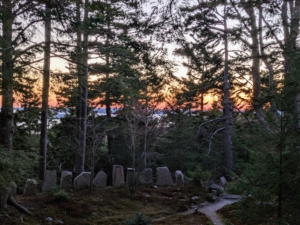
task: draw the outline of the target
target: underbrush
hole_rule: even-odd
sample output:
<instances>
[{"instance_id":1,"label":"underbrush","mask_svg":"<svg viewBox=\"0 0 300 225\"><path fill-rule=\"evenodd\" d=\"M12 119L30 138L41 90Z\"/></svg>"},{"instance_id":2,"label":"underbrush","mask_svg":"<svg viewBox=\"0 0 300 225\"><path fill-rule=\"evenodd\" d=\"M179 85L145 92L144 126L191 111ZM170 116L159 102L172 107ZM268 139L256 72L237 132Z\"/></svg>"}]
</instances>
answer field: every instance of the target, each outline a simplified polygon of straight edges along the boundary
<instances>
[{"instance_id":1,"label":"underbrush","mask_svg":"<svg viewBox=\"0 0 300 225\"><path fill-rule=\"evenodd\" d=\"M281 222L280 221L277 214L278 208L278 204L271 202L263 202L258 200L260 199L252 198L248 197L239 202L224 207L217 212L221 214L224 219L226 225L276 225L280 224L289 225L296 225L300 224L299 208L295 208L287 206L283 207L285 208L283 212Z\"/></svg>"},{"instance_id":2,"label":"underbrush","mask_svg":"<svg viewBox=\"0 0 300 225\"><path fill-rule=\"evenodd\" d=\"M35 196L15 196L18 201L32 212L32 216L27 216L23 215L10 206L6 213L11 219L5 219L5 223L1 220L5 217L0 217L0 224L19 224L29 225L36 224L47 224L45 218L50 217L54 220L62 220L64 224L93 225L103 224L108 225L124 224L126 220L132 220L136 212L143 213L143 216L152 218L150 224L154 225L163 224L167 225L186 224L192 225L201 224L211 224L208 218L204 215L200 213L187 215L180 215L179 212L185 211L195 204L199 204L205 200L206 191L200 187L195 186L191 186L164 188L154 188L143 186L139 186L133 194L127 187L116 188L96 189L89 193L87 189L73 192L66 192L63 190L56 190L53 192L42 194ZM198 200L190 200L194 196L198 196Z\"/></svg>"}]
</instances>

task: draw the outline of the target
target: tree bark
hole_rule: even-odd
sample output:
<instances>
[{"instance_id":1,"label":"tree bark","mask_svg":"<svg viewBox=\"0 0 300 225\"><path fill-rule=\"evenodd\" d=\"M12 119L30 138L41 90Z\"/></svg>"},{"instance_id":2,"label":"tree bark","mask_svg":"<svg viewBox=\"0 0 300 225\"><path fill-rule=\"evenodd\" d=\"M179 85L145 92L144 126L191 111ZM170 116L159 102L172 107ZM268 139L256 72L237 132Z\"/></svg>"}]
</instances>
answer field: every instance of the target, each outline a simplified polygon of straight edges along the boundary
<instances>
[{"instance_id":1,"label":"tree bark","mask_svg":"<svg viewBox=\"0 0 300 225\"><path fill-rule=\"evenodd\" d=\"M275 100L276 91L274 81L274 71L272 63L269 62L267 54L265 52L265 46L263 40L263 24L262 26L263 20L263 10L260 6L259 11L259 25L258 29L259 35L259 41L261 57L262 60L269 72L269 79L268 77L269 85L269 91L270 105L270 109L272 116L274 122L272 123L278 124L279 120L278 114L277 112L277 108ZM274 128L274 127L275 126L271 127Z\"/></svg>"},{"instance_id":2,"label":"tree bark","mask_svg":"<svg viewBox=\"0 0 300 225\"><path fill-rule=\"evenodd\" d=\"M48 109L49 111L48 102L49 93L50 79L50 62L51 40L51 10L48 3L46 3L45 6L45 37L44 58L43 79L42 98L41 121L40 147L39 154L40 158L39 159L39 180L44 181L44 175L46 171L46 166L47 144L47 136L48 114Z\"/></svg>"},{"instance_id":3,"label":"tree bark","mask_svg":"<svg viewBox=\"0 0 300 225\"><path fill-rule=\"evenodd\" d=\"M296 53L297 47L297 40L299 33L300 9L300 0L290 1L284 0L282 6L281 11L282 25L284 37L283 53L284 63L284 93L285 97L284 101L286 105L285 109L288 113L292 115L296 115L294 118L297 126L297 128L300 128L300 101L299 103L300 96L300 92L299 73L296 68L299 58L298 54ZM294 107L289 107L294 104Z\"/></svg>"},{"instance_id":4,"label":"tree bark","mask_svg":"<svg viewBox=\"0 0 300 225\"><path fill-rule=\"evenodd\" d=\"M225 10L224 8L225 13L224 18L224 31L225 29L224 36L225 58L224 73L223 94L224 94L223 99L223 104L224 122L223 143L224 148L225 152L225 169L226 169L225 173L228 172L232 171L233 167L233 163L232 142L231 138L232 128L232 104L230 100L230 83L228 71L228 51L227 22L227 5L225 5Z\"/></svg>"},{"instance_id":5,"label":"tree bark","mask_svg":"<svg viewBox=\"0 0 300 225\"><path fill-rule=\"evenodd\" d=\"M0 144L9 151L11 151L13 147L13 132L14 126L13 120L14 118L13 111L13 53L12 38L14 17L13 12L13 8L11 0L3 0L2 5L4 9L2 13L2 24L3 22L2 31L3 31L2 38L2 84L2 103L1 116L0 139Z\"/></svg>"},{"instance_id":6,"label":"tree bark","mask_svg":"<svg viewBox=\"0 0 300 225\"><path fill-rule=\"evenodd\" d=\"M259 35L259 31L256 23L258 21L254 10L254 6L245 5L245 10L249 17L250 23L250 30L251 42L252 40L251 46L249 46L251 49L251 53L252 63L251 70L253 85L253 103L252 103L255 110L257 119L258 119L263 126L265 128L269 131L271 132L271 129L268 123L265 119L265 113L263 109L263 104L266 102L263 102L261 88L260 62L261 54L260 55Z\"/></svg>"},{"instance_id":7,"label":"tree bark","mask_svg":"<svg viewBox=\"0 0 300 225\"><path fill-rule=\"evenodd\" d=\"M0 210L5 209L7 208L7 204L8 204L14 207L20 211L26 214L31 214L31 213L28 209L17 202L15 200L13 196L16 192L17 184L16 186L15 182L11 182L8 188L7 187L5 191L0 192L0 198L1 202L0 206Z\"/></svg>"},{"instance_id":8,"label":"tree bark","mask_svg":"<svg viewBox=\"0 0 300 225\"><path fill-rule=\"evenodd\" d=\"M107 86L105 96L106 117L108 120L108 121L112 122L111 111L111 90L109 83L110 73L108 72L106 72L106 80ZM113 157L113 149L114 147L113 142L114 142L113 138L113 134L110 133L112 132L108 132L107 135L107 143L109 159L110 164L113 164L112 155ZM107 52L105 53L106 67L109 67L110 65L110 54ZM108 49L110 44L109 41L109 37L107 33L106 36L106 46ZM108 23L108 30L110 33L110 26Z\"/></svg>"},{"instance_id":9,"label":"tree bark","mask_svg":"<svg viewBox=\"0 0 300 225\"><path fill-rule=\"evenodd\" d=\"M78 56L77 59L78 85L78 97L76 110L77 124L77 150L76 152L74 169L76 174L78 174L84 171L85 163L86 139L86 132L87 110L88 84L87 79L88 81L88 50L87 46L88 42L88 34L86 30L86 26L88 17L88 8L87 10L88 1L86 0L84 4L84 13L83 26L79 26L77 32L77 48L76 52ZM80 4L81 1L77 0L76 3L76 12L77 22L82 25L81 19ZM83 35L83 40L81 39Z\"/></svg>"}]
</instances>

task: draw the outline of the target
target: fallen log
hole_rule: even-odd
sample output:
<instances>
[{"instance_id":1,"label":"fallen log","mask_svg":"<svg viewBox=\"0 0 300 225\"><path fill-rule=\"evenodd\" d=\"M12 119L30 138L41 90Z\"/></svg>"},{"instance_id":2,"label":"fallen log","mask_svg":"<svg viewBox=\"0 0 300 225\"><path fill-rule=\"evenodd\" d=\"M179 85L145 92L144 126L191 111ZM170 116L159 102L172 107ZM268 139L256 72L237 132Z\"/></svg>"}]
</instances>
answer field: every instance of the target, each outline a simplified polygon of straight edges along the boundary
<instances>
[{"instance_id":1,"label":"fallen log","mask_svg":"<svg viewBox=\"0 0 300 225\"><path fill-rule=\"evenodd\" d=\"M0 197L1 201L0 209L7 209L7 205L10 205L14 207L20 211L24 213L30 215L28 214L32 214L31 213L28 209L17 202L16 201L13 196L14 194L15 196L16 192L17 186L15 182L11 182L8 188L7 188L2 192Z\"/></svg>"}]
</instances>

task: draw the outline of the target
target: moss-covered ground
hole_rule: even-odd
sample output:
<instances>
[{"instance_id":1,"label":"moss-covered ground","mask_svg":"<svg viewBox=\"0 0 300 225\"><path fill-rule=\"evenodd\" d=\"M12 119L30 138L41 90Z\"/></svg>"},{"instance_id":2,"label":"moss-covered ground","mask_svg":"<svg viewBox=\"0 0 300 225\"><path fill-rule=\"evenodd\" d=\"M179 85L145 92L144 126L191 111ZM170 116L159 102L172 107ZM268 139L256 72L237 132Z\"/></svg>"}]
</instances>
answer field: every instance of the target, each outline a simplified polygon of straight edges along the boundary
<instances>
[{"instance_id":1,"label":"moss-covered ground","mask_svg":"<svg viewBox=\"0 0 300 225\"><path fill-rule=\"evenodd\" d=\"M7 225L18 225L22 224L27 225L58 224L62 221L66 225L122 225L126 219L133 219L136 212L143 213L144 216L153 218L151 224L156 225L160 224L171 225L210 225L212 224L204 214L198 213L185 215L179 214L193 206L205 201L206 192L203 188L195 186L191 186L164 188L156 188L140 186L134 189L130 189L126 187L99 189L94 189L91 194L86 190L77 191L68 193L67 196L62 196L67 198L60 198L54 193L42 193L35 196L28 197L20 195L16 195L15 199L30 210L33 214L28 216L9 206L6 211L0 213L0 224ZM52 223L45 220L48 216L52 218ZM200 197L195 200L190 199L194 196Z\"/></svg>"},{"instance_id":2,"label":"moss-covered ground","mask_svg":"<svg viewBox=\"0 0 300 225\"><path fill-rule=\"evenodd\" d=\"M251 198L246 198L241 201L230 205L228 205L217 211L223 218L224 224L229 225L276 225L280 224L289 225L300 225L300 207L295 208L286 206L283 208L281 222L278 216L278 204L274 203L275 202L270 203L264 202L259 201L259 199Z\"/></svg>"}]
</instances>

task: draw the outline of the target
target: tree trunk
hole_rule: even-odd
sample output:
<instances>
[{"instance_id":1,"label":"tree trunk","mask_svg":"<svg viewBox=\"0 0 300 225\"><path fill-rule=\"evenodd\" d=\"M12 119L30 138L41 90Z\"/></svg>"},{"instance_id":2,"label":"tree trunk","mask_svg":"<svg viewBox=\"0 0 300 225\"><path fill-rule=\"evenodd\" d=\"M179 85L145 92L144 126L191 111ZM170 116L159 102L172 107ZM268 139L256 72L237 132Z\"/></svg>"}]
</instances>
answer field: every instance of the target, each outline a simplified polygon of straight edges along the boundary
<instances>
[{"instance_id":1,"label":"tree trunk","mask_svg":"<svg viewBox=\"0 0 300 225\"><path fill-rule=\"evenodd\" d=\"M112 122L111 111L111 104L110 85L108 85L110 74L109 72L106 72L106 79L107 87L105 95L105 101L106 113L106 117L108 121ZM113 162L112 158L114 145L113 144L113 134L110 133L112 132L108 132L107 135L107 143L109 159L110 164L113 164ZM106 62L106 67L109 67L110 65L110 56L108 52L107 52L105 56ZM107 33L106 40L106 47L109 48L109 38ZM108 24L108 29L110 32L110 27Z\"/></svg>"},{"instance_id":2,"label":"tree trunk","mask_svg":"<svg viewBox=\"0 0 300 225\"><path fill-rule=\"evenodd\" d=\"M46 2L45 7L45 39L44 58L43 79L42 98L41 121L40 147L39 154L40 158L39 159L39 180L44 181L44 175L46 171L46 166L47 144L47 129L48 111L49 107L48 106L49 88L50 84L50 61L51 39L51 10L49 6Z\"/></svg>"},{"instance_id":3,"label":"tree trunk","mask_svg":"<svg viewBox=\"0 0 300 225\"><path fill-rule=\"evenodd\" d=\"M228 71L228 47L227 26L227 7L225 4L224 30L225 30L224 34L225 56L224 74L223 93L224 94L223 101L223 106L224 118L225 118L224 122L223 143L224 148L225 152L225 166L226 172L228 172L232 171L233 167L233 163L232 142L231 138L232 128L232 104L230 100L230 83Z\"/></svg>"},{"instance_id":4,"label":"tree trunk","mask_svg":"<svg viewBox=\"0 0 300 225\"><path fill-rule=\"evenodd\" d=\"M300 95L300 89L298 65L299 57L296 51L298 47L297 44L297 38L299 34L300 8L300 0L290 1L285 0L282 5L281 12L282 24L283 28L284 40L283 50L284 64L284 91L285 99L284 101L286 105L285 110L291 115L295 115L295 120L297 121L292 121L292 124L296 124L298 129L300 126L300 101L299 103ZM290 108L292 104L294 107ZM290 13L290 15L287 14Z\"/></svg>"},{"instance_id":5,"label":"tree trunk","mask_svg":"<svg viewBox=\"0 0 300 225\"><path fill-rule=\"evenodd\" d=\"M88 16L87 4L89 2L86 0L84 4L84 19L83 21L84 27L80 26L77 31L77 53L78 57L77 59L78 85L78 98L76 110L77 124L77 150L76 152L74 169L76 174L78 174L84 171L85 163L86 138L86 132L87 110L88 83L87 81L88 79L88 51L87 47L88 41L88 35L86 29L86 27ZM80 4L81 1L77 0L76 3L76 15L78 23L81 23L81 19ZM83 41L81 40L83 35Z\"/></svg>"},{"instance_id":6,"label":"tree trunk","mask_svg":"<svg viewBox=\"0 0 300 225\"><path fill-rule=\"evenodd\" d=\"M249 46L251 49L251 53L252 63L251 70L253 85L253 106L255 110L257 119L258 119L264 128L271 132L271 129L269 125L265 119L265 113L263 109L263 104L266 103L262 101L261 85L260 64L260 59L261 55L260 54L259 35L259 31L256 22L257 24L257 18L255 13L254 6L245 5L245 10L249 17L251 31L250 29L251 41L252 41L251 46Z\"/></svg>"},{"instance_id":7,"label":"tree trunk","mask_svg":"<svg viewBox=\"0 0 300 225\"><path fill-rule=\"evenodd\" d=\"M0 206L0 210L5 209L7 208L7 204L8 204L14 207L20 211L26 214L30 215L31 213L27 208L16 202L13 196L15 193L16 195L17 184L16 186L15 182L11 182L9 186L9 187L2 191L0 191L0 201L1 199Z\"/></svg>"},{"instance_id":8,"label":"tree trunk","mask_svg":"<svg viewBox=\"0 0 300 225\"><path fill-rule=\"evenodd\" d=\"M263 20L263 10L260 6L259 11L259 25L258 29L259 35L259 43L260 47L261 57L262 60L269 72L269 90L270 104L270 108L274 122L276 123L274 124L278 124L278 117L277 108L275 100L276 90L275 91L274 76L274 70L272 65L268 60L267 54L265 52L265 46L263 40L263 28L262 24Z\"/></svg>"},{"instance_id":9,"label":"tree trunk","mask_svg":"<svg viewBox=\"0 0 300 225\"><path fill-rule=\"evenodd\" d=\"M13 111L13 49L12 42L13 24L14 18L12 10L12 4L10 0L3 0L2 3L3 8L4 8L2 16L2 24L3 22L2 29L3 32L2 37L2 70L2 103L1 116L0 139L0 145L1 145L8 150L11 151L13 147L13 116L14 118Z\"/></svg>"}]
</instances>

